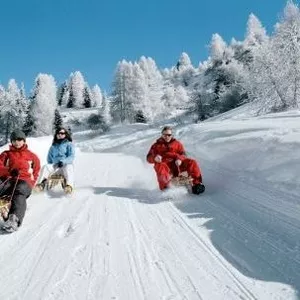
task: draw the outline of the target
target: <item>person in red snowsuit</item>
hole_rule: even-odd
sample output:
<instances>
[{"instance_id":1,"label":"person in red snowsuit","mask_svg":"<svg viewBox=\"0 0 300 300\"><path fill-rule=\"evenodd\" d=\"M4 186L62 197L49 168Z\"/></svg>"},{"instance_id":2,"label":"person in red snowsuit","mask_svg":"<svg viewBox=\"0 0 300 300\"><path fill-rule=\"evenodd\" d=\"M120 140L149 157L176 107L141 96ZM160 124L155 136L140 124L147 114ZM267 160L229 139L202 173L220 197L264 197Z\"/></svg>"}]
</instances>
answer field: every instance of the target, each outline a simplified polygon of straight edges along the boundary
<instances>
[{"instance_id":1,"label":"person in red snowsuit","mask_svg":"<svg viewBox=\"0 0 300 300\"><path fill-rule=\"evenodd\" d=\"M205 188L202 182L202 176L201 171L197 163L194 159L188 158L186 157L185 150L181 142L180 142L174 138L172 132L172 127L167 126L162 129L162 135L151 147L147 155L147 161L152 164L154 164L154 169L156 173L159 186L160 189L163 190L169 187L169 184L172 177L176 177L183 172L187 172L189 176L193 179L192 184L192 192L195 194L199 194L203 192Z\"/></svg>"},{"instance_id":2,"label":"person in red snowsuit","mask_svg":"<svg viewBox=\"0 0 300 300\"><path fill-rule=\"evenodd\" d=\"M40 169L40 160L35 154L28 149L26 142L26 134L20 130L14 130L11 135L11 143L9 150L3 151L0 155L0 195L11 195L11 206L8 215L8 220L3 224L2 228L10 232L16 231L22 223L26 209L26 199L30 196L32 189L36 182Z\"/></svg>"}]
</instances>

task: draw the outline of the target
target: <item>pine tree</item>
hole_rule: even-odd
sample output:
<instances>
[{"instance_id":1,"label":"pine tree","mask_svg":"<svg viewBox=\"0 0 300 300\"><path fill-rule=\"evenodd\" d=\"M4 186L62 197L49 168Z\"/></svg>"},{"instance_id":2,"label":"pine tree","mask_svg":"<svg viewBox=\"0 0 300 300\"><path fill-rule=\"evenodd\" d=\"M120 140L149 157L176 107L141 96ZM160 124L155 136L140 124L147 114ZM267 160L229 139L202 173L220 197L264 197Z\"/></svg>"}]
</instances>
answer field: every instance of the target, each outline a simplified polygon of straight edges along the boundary
<instances>
[{"instance_id":1,"label":"pine tree","mask_svg":"<svg viewBox=\"0 0 300 300\"><path fill-rule=\"evenodd\" d=\"M53 126L54 124L53 128L54 126L54 131L62 127L63 123L63 121L58 109L55 109L54 123Z\"/></svg>"},{"instance_id":2,"label":"pine tree","mask_svg":"<svg viewBox=\"0 0 300 300\"><path fill-rule=\"evenodd\" d=\"M110 110L111 110L110 105L111 101L109 101L109 99L106 94L106 93L103 94L102 109L102 114L104 119L105 125L106 123L109 127L112 121L112 118Z\"/></svg>"},{"instance_id":3,"label":"pine tree","mask_svg":"<svg viewBox=\"0 0 300 300\"><path fill-rule=\"evenodd\" d=\"M254 100L253 104L259 114L286 110L291 107L295 108L299 106L300 92L300 77L299 73L300 65L300 51L299 47L300 33L300 12L298 7L292 2L288 2L284 10L283 18L277 23L275 33L269 40L259 47L255 54L253 63L250 68L249 75L245 82L249 93Z\"/></svg>"},{"instance_id":4,"label":"pine tree","mask_svg":"<svg viewBox=\"0 0 300 300\"><path fill-rule=\"evenodd\" d=\"M3 90L1 92L1 98L0 105L2 121L1 128L5 128L5 135L7 139L11 131L17 128L21 128L24 124L27 113L28 102L25 96L24 86L22 86L20 90L15 80L9 80L7 91Z\"/></svg>"},{"instance_id":5,"label":"pine tree","mask_svg":"<svg viewBox=\"0 0 300 300\"><path fill-rule=\"evenodd\" d=\"M67 104L68 109L69 108L76 108L83 107L83 99L84 89L86 85L83 75L78 71L70 74L69 85L68 89L69 91L69 96Z\"/></svg>"},{"instance_id":6,"label":"pine tree","mask_svg":"<svg viewBox=\"0 0 300 300\"><path fill-rule=\"evenodd\" d=\"M259 20L254 14L250 14L247 24L247 29L245 39L243 42L239 42L233 39L231 43L231 47L234 52L234 58L244 66L248 68L251 67L254 57L259 50L261 46L268 41L268 37L264 28Z\"/></svg>"},{"instance_id":7,"label":"pine tree","mask_svg":"<svg viewBox=\"0 0 300 300\"><path fill-rule=\"evenodd\" d=\"M132 63L124 60L118 63L118 64L113 83L113 88L112 95L113 99L112 108L112 115L116 123L117 121L122 123L127 122L131 122L134 120L133 97L132 90L131 92L133 70Z\"/></svg>"},{"instance_id":8,"label":"pine tree","mask_svg":"<svg viewBox=\"0 0 300 300\"><path fill-rule=\"evenodd\" d=\"M85 86L83 93L83 106L86 108L90 108L92 106L91 93L91 92L88 86Z\"/></svg>"},{"instance_id":9,"label":"pine tree","mask_svg":"<svg viewBox=\"0 0 300 300\"><path fill-rule=\"evenodd\" d=\"M146 106L148 111L145 117L150 121L157 119L162 116L165 109L164 104L162 100L163 94L163 78L155 62L151 57L147 58L142 56L138 63L140 67L144 74L145 94L145 101L147 102Z\"/></svg>"},{"instance_id":10,"label":"pine tree","mask_svg":"<svg viewBox=\"0 0 300 300\"><path fill-rule=\"evenodd\" d=\"M68 101L66 107L68 108L72 108L74 107L75 99L72 86L70 86L69 91L68 97Z\"/></svg>"},{"instance_id":11,"label":"pine tree","mask_svg":"<svg viewBox=\"0 0 300 300\"><path fill-rule=\"evenodd\" d=\"M60 106L62 106L66 104L66 98L68 98L68 85L66 81L64 83L60 85L58 89L58 93L57 98L59 107Z\"/></svg>"},{"instance_id":12,"label":"pine tree","mask_svg":"<svg viewBox=\"0 0 300 300\"><path fill-rule=\"evenodd\" d=\"M242 103L246 97L244 89L242 85L242 81L244 73L243 65L234 58L234 52L232 47L226 45L223 39L217 34L213 34L210 49L210 57L209 62L205 71L203 74L203 79L201 85L201 101L206 104L200 106L208 108L207 107L207 103L209 105L208 114L212 116L236 107ZM196 93L199 94L199 88ZM207 108L205 113L207 114Z\"/></svg>"},{"instance_id":13,"label":"pine tree","mask_svg":"<svg viewBox=\"0 0 300 300\"><path fill-rule=\"evenodd\" d=\"M52 134L52 130L53 126L55 110L57 106L57 101L56 97L57 93L56 83L52 75L44 74L39 74L36 79L34 88L33 92L32 101L29 113L30 115L27 120L27 125L32 131L32 135L38 136Z\"/></svg>"},{"instance_id":14,"label":"pine tree","mask_svg":"<svg viewBox=\"0 0 300 300\"><path fill-rule=\"evenodd\" d=\"M23 131L26 135L27 136L31 135L35 130L36 132L36 128L35 123L33 117L30 112L31 110L30 106L29 108L29 113L28 113L23 126Z\"/></svg>"},{"instance_id":15,"label":"pine tree","mask_svg":"<svg viewBox=\"0 0 300 300\"><path fill-rule=\"evenodd\" d=\"M92 88L92 106L97 107L102 107L103 96L100 88L97 84Z\"/></svg>"}]
</instances>

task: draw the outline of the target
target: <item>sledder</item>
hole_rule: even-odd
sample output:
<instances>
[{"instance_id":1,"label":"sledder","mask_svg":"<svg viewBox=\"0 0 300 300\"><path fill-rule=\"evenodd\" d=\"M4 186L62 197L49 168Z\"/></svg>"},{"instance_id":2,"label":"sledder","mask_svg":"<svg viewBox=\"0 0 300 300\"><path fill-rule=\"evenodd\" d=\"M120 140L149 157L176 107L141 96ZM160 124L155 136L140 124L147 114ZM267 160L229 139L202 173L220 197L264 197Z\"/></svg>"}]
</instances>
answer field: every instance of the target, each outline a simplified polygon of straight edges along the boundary
<instances>
[{"instance_id":1,"label":"sledder","mask_svg":"<svg viewBox=\"0 0 300 300\"><path fill-rule=\"evenodd\" d=\"M0 212L2 217L6 222L1 226L4 231L11 232L16 231L21 225L25 214L27 205L26 200L30 195L33 187L37 179L40 168L40 162L38 157L28 149L25 133L19 130L15 130L11 135L11 144L8 150L5 151L0 154Z\"/></svg>"},{"instance_id":2,"label":"sledder","mask_svg":"<svg viewBox=\"0 0 300 300\"><path fill-rule=\"evenodd\" d=\"M197 163L194 159L187 158L182 143L175 139L173 136L171 127L167 126L162 129L162 135L151 147L147 155L147 161L152 164L154 164L154 169L156 173L160 191L170 187L170 184L191 186L191 190L193 194L199 194L205 192L205 187L202 183L202 175L199 167Z\"/></svg>"},{"instance_id":3,"label":"sledder","mask_svg":"<svg viewBox=\"0 0 300 300\"><path fill-rule=\"evenodd\" d=\"M71 137L68 131L64 128L58 128L55 133L52 144L48 152L47 161L48 164L44 165L41 172L40 177L39 183L35 186L35 191L39 192L45 189L51 189L56 185L60 183L66 194L72 193L74 184L74 169L73 164L75 152Z\"/></svg>"}]
</instances>

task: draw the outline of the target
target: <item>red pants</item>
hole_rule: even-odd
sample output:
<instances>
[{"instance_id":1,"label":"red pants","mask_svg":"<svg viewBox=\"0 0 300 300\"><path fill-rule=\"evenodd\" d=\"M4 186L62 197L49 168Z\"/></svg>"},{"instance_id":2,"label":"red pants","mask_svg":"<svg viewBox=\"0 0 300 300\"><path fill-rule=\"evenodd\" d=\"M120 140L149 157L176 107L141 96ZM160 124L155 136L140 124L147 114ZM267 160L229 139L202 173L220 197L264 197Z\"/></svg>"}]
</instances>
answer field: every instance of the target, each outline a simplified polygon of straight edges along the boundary
<instances>
[{"instance_id":1,"label":"red pants","mask_svg":"<svg viewBox=\"0 0 300 300\"><path fill-rule=\"evenodd\" d=\"M178 167L176 166L175 161L169 162L155 163L154 167L159 185L159 188L162 190L168 187L168 185L172 177L173 176L177 177L179 173L183 172L187 172L189 176L193 178L193 185L197 184L202 183L202 177L200 169L197 163L194 159L190 159L188 158L184 160L183 160L181 165Z\"/></svg>"}]
</instances>

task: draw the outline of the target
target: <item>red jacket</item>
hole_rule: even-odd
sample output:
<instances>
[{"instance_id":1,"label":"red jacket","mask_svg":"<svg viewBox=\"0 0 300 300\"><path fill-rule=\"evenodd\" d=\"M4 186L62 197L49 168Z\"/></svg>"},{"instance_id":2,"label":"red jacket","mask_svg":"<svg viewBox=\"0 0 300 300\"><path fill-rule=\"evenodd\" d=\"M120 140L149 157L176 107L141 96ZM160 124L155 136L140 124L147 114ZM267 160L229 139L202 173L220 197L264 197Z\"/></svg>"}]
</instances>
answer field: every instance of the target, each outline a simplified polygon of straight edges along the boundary
<instances>
[{"instance_id":1,"label":"red jacket","mask_svg":"<svg viewBox=\"0 0 300 300\"><path fill-rule=\"evenodd\" d=\"M9 150L4 151L0 155L0 177L10 177L10 171L13 169L19 169L19 179L26 181L32 188L35 184L39 175L40 167L40 161L38 157L27 148L29 147L25 144L22 148L18 149L11 145Z\"/></svg>"},{"instance_id":2,"label":"red jacket","mask_svg":"<svg viewBox=\"0 0 300 300\"><path fill-rule=\"evenodd\" d=\"M147 161L150 163L155 163L154 159L156 155L158 155L162 156L162 161L165 162L170 162L178 159L182 160L186 159L185 152L185 150L182 144L177 140L173 138L172 138L170 142L168 143L161 137L152 145L147 155Z\"/></svg>"}]
</instances>

